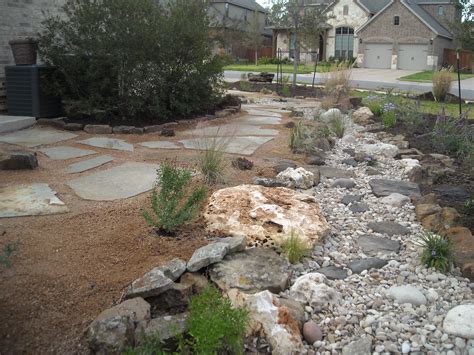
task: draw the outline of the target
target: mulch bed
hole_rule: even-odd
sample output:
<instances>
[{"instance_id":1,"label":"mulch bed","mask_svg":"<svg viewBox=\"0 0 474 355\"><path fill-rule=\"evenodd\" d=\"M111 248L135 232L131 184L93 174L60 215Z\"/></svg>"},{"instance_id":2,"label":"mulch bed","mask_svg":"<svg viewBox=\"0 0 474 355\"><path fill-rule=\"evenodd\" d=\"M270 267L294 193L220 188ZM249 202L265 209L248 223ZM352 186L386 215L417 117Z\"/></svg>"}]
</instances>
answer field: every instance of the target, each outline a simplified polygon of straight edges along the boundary
<instances>
[{"instance_id":1,"label":"mulch bed","mask_svg":"<svg viewBox=\"0 0 474 355\"><path fill-rule=\"evenodd\" d=\"M436 115L425 115L423 118L423 123L415 129L411 126L402 121L398 121L394 128L386 128L383 130L394 135L400 134L404 136L406 140L410 143L410 147L418 149L425 154L434 153L443 154L447 155L439 146L429 133L433 131L434 126L436 122ZM432 186L426 185L421 186L423 194L431 193L436 186L447 185L461 186L469 193L471 197L474 196L474 180L469 174L466 166L455 156L451 156L455 161L455 173L449 173L436 180ZM461 215L461 224L473 231L474 231L474 216L468 212L464 205L466 201L460 199L443 197L439 197L439 202L442 207L454 207Z\"/></svg>"}]
</instances>

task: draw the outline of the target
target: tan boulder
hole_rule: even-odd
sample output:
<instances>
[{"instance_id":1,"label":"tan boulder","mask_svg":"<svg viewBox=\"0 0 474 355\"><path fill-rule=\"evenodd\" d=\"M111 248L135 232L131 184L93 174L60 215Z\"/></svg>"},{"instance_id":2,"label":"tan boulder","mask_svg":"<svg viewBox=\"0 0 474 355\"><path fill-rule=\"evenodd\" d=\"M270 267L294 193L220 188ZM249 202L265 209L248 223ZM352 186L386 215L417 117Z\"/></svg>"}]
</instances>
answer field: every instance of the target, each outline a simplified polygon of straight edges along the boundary
<instances>
[{"instance_id":1,"label":"tan boulder","mask_svg":"<svg viewBox=\"0 0 474 355\"><path fill-rule=\"evenodd\" d=\"M458 221L460 216L456 209L449 207L445 207L436 213L426 216L421 221L422 226L426 229L434 232L441 233L445 233L447 229L448 229L456 225Z\"/></svg>"},{"instance_id":2,"label":"tan boulder","mask_svg":"<svg viewBox=\"0 0 474 355\"><path fill-rule=\"evenodd\" d=\"M360 108L353 112L352 117L354 123L362 125L366 125L370 123L371 120L374 116L370 109L367 107L360 107Z\"/></svg>"},{"instance_id":3,"label":"tan boulder","mask_svg":"<svg viewBox=\"0 0 474 355\"><path fill-rule=\"evenodd\" d=\"M463 275L468 278L472 281L474 281L474 237L469 229L464 227L451 227L446 232L447 237L453 242L454 246L454 250L455 264L460 267Z\"/></svg>"},{"instance_id":4,"label":"tan boulder","mask_svg":"<svg viewBox=\"0 0 474 355\"><path fill-rule=\"evenodd\" d=\"M440 205L434 204L417 204L415 208L415 211L417 219L420 220L430 215L438 213L441 209Z\"/></svg>"},{"instance_id":5,"label":"tan boulder","mask_svg":"<svg viewBox=\"0 0 474 355\"><path fill-rule=\"evenodd\" d=\"M214 192L210 199L204 215L207 225L207 229L211 232L215 232L223 236L247 235L248 245L281 245L294 232L305 242L312 246L326 235L330 228L320 209L319 205L314 197L284 187L269 188L257 185L242 185L226 188Z\"/></svg>"}]
</instances>

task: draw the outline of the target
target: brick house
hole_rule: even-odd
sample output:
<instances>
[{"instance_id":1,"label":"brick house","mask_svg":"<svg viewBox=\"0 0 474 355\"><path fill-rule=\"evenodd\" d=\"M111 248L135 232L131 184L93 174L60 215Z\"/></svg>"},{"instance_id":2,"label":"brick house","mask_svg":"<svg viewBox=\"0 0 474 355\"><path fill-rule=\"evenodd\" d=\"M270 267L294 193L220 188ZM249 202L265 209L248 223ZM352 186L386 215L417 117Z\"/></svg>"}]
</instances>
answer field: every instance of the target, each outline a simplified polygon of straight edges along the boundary
<instances>
[{"instance_id":1,"label":"brick house","mask_svg":"<svg viewBox=\"0 0 474 355\"><path fill-rule=\"evenodd\" d=\"M441 66L444 48L454 48L452 35L446 27L447 22L459 18L459 13L453 3L447 0L307 0L306 6L324 6L328 15L327 28L320 37L318 48L309 48L302 44L300 60L306 62L314 60L317 52L320 60L356 58L358 66L370 68L383 68L425 70L434 69ZM273 28L274 40L273 45L275 54L277 49L281 49L287 56L292 57L294 45L290 28Z\"/></svg>"}]
</instances>

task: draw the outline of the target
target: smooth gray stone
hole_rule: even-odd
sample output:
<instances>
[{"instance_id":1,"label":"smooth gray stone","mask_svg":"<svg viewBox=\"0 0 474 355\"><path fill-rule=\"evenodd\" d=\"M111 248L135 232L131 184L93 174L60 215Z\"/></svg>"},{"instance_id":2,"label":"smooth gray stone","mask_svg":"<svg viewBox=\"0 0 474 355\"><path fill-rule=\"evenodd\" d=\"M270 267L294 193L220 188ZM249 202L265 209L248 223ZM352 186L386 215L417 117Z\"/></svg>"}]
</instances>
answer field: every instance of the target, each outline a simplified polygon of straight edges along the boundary
<instances>
[{"instance_id":1,"label":"smooth gray stone","mask_svg":"<svg viewBox=\"0 0 474 355\"><path fill-rule=\"evenodd\" d=\"M369 211L370 209L369 205L368 205L364 203L354 203L350 205L349 209L354 213L363 213Z\"/></svg>"},{"instance_id":2,"label":"smooth gray stone","mask_svg":"<svg viewBox=\"0 0 474 355\"><path fill-rule=\"evenodd\" d=\"M418 184L412 182L400 181L396 180L376 179L372 179L369 183L375 196L380 197L388 196L393 193L398 193L410 197L420 197L421 195L420 189Z\"/></svg>"},{"instance_id":3,"label":"smooth gray stone","mask_svg":"<svg viewBox=\"0 0 474 355\"><path fill-rule=\"evenodd\" d=\"M379 258L373 257L372 258L368 258L356 260L351 262L347 264L347 267L354 273L360 273L365 270L369 270L373 268L377 269L381 268L387 264L388 262L385 260Z\"/></svg>"},{"instance_id":4,"label":"smooth gray stone","mask_svg":"<svg viewBox=\"0 0 474 355\"><path fill-rule=\"evenodd\" d=\"M64 160L86 156L96 154L96 152L92 150L87 150L66 146L61 146L57 147L52 147L39 150L53 160Z\"/></svg>"},{"instance_id":5,"label":"smooth gray stone","mask_svg":"<svg viewBox=\"0 0 474 355\"><path fill-rule=\"evenodd\" d=\"M372 353L372 340L368 335L367 337L356 340L343 347L342 351L342 355L371 355Z\"/></svg>"},{"instance_id":6,"label":"smooth gray stone","mask_svg":"<svg viewBox=\"0 0 474 355\"><path fill-rule=\"evenodd\" d=\"M45 128L37 128L32 128L14 132L0 136L0 142L1 142L19 145L27 147L35 147L41 145L53 144L62 141L68 140L76 137L78 135L62 131Z\"/></svg>"},{"instance_id":7,"label":"smooth gray stone","mask_svg":"<svg viewBox=\"0 0 474 355\"><path fill-rule=\"evenodd\" d=\"M166 141L147 141L149 142L138 143L142 146L153 149L179 149L182 148L178 145L172 142Z\"/></svg>"},{"instance_id":8,"label":"smooth gray stone","mask_svg":"<svg viewBox=\"0 0 474 355\"><path fill-rule=\"evenodd\" d=\"M359 238L357 242L364 252L371 255L384 254L394 252L398 252L400 249L400 242L396 240L392 240L388 238L379 237L366 235Z\"/></svg>"},{"instance_id":9,"label":"smooth gray stone","mask_svg":"<svg viewBox=\"0 0 474 355\"><path fill-rule=\"evenodd\" d=\"M339 178L338 180L337 178L331 186L334 187L338 187L343 188L350 189L356 186L356 185L354 181L355 180L343 178Z\"/></svg>"},{"instance_id":10,"label":"smooth gray stone","mask_svg":"<svg viewBox=\"0 0 474 355\"><path fill-rule=\"evenodd\" d=\"M171 288L174 282L164 274L164 272L158 267L156 267L151 270L141 277L132 282L132 283L127 289L125 293L125 298L143 297L144 298L157 296Z\"/></svg>"},{"instance_id":11,"label":"smooth gray stone","mask_svg":"<svg viewBox=\"0 0 474 355\"><path fill-rule=\"evenodd\" d=\"M362 200L363 196L361 195L346 195L342 197L341 203L348 205L355 202L359 202Z\"/></svg>"},{"instance_id":12,"label":"smooth gray stone","mask_svg":"<svg viewBox=\"0 0 474 355\"><path fill-rule=\"evenodd\" d=\"M216 242L207 245L196 250L193 254L187 265L187 269L192 272L197 271L205 267L222 260L229 250L229 243Z\"/></svg>"},{"instance_id":13,"label":"smooth gray stone","mask_svg":"<svg viewBox=\"0 0 474 355\"><path fill-rule=\"evenodd\" d=\"M446 197L454 199L459 199L463 200L469 198L469 194L466 189L465 189L461 186L443 185L433 186L432 190L437 193L443 196L444 197Z\"/></svg>"},{"instance_id":14,"label":"smooth gray stone","mask_svg":"<svg viewBox=\"0 0 474 355\"><path fill-rule=\"evenodd\" d=\"M377 233L386 234L390 236L397 235L405 235L409 234L410 230L408 228L401 225L395 222L386 221L384 222L370 222L368 223L368 227Z\"/></svg>"},{"instance_id":15,"label":"smooth gray stone","mask_svg":"<svg viewBox=\"0 0 474 355\"><path fill-rule=\"evenodd\" d=\"M114 160L111 156L106 155L104 156L100 156L69 165L69 166L66 171L71 174L83 172L103 165Z\"/></svg>"},{"instance_id":16,"label":"smooth gray stone","mask_svg":"<svg viewBox=\"0 0 474 355\"><path fill-rule=\"evenodd\" d=\"M427 300L423 293L416 288L412 286L408 285L403 285L401 286L392 286L387 292L388 296L395 300L398 304L402 304L409 303L416 306L427 304Z\"/></svg>"},{"instance_id":17,"label":"smooth gray stone","mask_svg":"<svg viewBox=\"0 0 474 355\"><path fill-rule=\"evenodd\" d=\"M180 142L186 149L205 150L214 147L218 147L219 150L230 154L251 155L261 146L274 138L272 137L266 137L247 136L243 137L211 137L197 138L182 140Z\"/></svg>"},{"instance_id":18,"label":"smooth gray stone","mask_svg":"<svg viewBox=\"0 0 474 355\"><path fill-rule=\"evenodd\" d=\"M358 165L358 162L356 161L352 158L349 158L342 160L342 164L343 163L350 166L355 167Z\"/></svg>"},{"instance_id":19,"label":"smooth gray stone","mask_svg":"<svg viewBox=\"0 0 474 355\"><path fill-rule=\"evenodd\" d=\"M355 173L352 171L335 168L326 166L321 166L317 168L320 172L321 176L328 178L351 178L355 177Z\"/></svg>"},{"instance_id":20,"label":"smooth gray stone","mask_svg":"<svg viewBox=\"0 0 474 355\"><path fill-rule=\"evenodd\" d=\"M189 130L185 131L181 133L182 135L203 137L207 136L210 137L231 136L229 137L242 136L277 136L279 132L274 129L267 129L254 125L244 125L237 123L226 124L217 126L211 126Z\"/></svg>"},{"instance_id":21,"label":"smooth gray stone","mask_svg":"<svg viewBox=\"0 0 474 355\"><path fill-rule=\"evenodd\" d=\"M328 266L317 270L317 272L325 275L328 279L333 280L341 280L345 279L348 275L347 270L345 270L341 267L332 266Z\"/></svg>"},{"instance_id":22,"label":"smooth gray stone","mask_svg":"<svg viewBox=\"0 0 474 355\"><path fill-rule=\"evenodd\" d=\"M87 145L101 148L117 150L126 151L133 151L133 145L123 140L105 137L94 137L84 140L78 142L78 143Z\"/></svg>"}]
</instances>

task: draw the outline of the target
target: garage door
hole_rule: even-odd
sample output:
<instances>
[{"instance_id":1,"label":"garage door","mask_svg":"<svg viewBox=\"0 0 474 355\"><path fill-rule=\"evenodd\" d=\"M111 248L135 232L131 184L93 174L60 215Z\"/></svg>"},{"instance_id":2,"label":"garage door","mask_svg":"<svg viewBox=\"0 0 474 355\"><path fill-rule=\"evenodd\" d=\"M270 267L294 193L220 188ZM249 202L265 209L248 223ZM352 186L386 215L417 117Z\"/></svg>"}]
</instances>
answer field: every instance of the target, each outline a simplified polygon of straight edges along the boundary
<instances>
[{"instance_id":1,"label":"garage door","mask_svg":"<svg viewBox=\"0 0 474 355\"><path fill-rule=\"evenodd\" d=\"M399 44L398 63L398 69L415 70L426 70L427 66L427 58L428 50L426 45L408 44Z\"/></svg>"},{"instance_id":2,"label":"garage door","mask_svg":"<svg viewBox=\"0 0 474 355\"><path fill-rule=\"evenodd\" d=\"M367 43L365 46L364 60L364 64L366 68L370 68L389 69L391 68L392 48L392 44L375 44Z\"/></svg>"}]
</instances>

